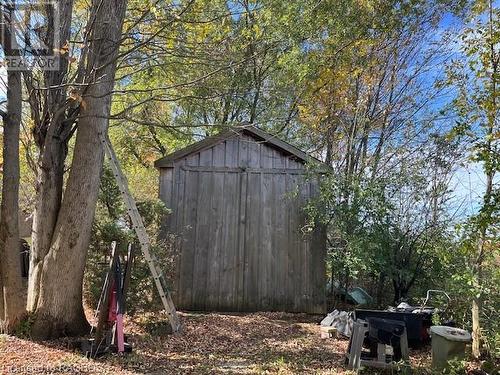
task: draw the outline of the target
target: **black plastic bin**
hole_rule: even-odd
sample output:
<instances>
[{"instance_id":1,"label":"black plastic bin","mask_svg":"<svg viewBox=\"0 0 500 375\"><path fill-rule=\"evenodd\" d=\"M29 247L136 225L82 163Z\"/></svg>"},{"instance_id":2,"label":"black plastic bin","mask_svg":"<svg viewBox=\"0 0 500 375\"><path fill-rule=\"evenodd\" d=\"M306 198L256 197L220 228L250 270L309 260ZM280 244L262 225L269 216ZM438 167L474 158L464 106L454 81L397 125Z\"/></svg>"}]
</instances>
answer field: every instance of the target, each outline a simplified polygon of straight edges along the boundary
<instances>
[{"instance_id":1,"label":"black plastic bin","mask_svg":"<svg viewBox=\"0 0 500 375\"><path fill-rule=\"evenodd\" d=\"M355 312L355 319L361 319L366 320L369 318L377 318L393 320L404 322L406 326L408 341L409 348L417 348L430 341L428 330L432 324L432 315L425 313L397 312L374 310L357 309Z\"/></svg>"}]
</instances>

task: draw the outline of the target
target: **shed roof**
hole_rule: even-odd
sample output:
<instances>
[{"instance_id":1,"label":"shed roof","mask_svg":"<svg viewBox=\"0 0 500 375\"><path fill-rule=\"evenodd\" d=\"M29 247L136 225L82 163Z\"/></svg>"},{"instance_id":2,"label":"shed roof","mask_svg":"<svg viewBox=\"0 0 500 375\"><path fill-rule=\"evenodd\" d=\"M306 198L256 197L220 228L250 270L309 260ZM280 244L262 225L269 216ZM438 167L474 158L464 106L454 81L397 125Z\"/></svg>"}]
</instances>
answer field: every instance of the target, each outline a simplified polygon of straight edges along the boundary
<instances>
[{"instance_id":1,"label":"shed roof","mask_svg":"<svg viewBox=\"0 0 500 375\"><path fill-rule=\"evenodd\" d=\"M180 150L174 152L156 161L154 164L156 168L164 168L173 167L174 162L189 155L209 148L228 139L244 133L249 135L257 140L270 145L286 154L293 156L298 160L304 162L312 161L322 163L322 162L306 153L294 146L286 142L281 140L274 135L268 133L254 126L246 125L247 126L232 127L217 134L206 138L196 143L190 145Z\"/></svg>"}]
</instances>

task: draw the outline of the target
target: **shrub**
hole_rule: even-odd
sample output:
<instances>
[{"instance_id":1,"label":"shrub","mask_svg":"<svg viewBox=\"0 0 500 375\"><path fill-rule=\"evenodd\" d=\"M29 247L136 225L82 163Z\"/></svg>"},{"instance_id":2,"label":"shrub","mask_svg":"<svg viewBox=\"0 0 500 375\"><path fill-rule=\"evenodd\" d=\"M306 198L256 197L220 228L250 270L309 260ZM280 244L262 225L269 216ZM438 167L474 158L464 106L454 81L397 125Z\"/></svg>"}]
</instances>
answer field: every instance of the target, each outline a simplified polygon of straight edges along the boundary
<instances>
[{"instance_id":1,"label":"shrub","mask_svg":"<svg viewBox=\"0 0 500 375\"><path fill-rule=\"evenodd\" d=\"M111 252L111 245L115 240L123 264L130 243L134 253L134 261L129 288L126 297L128 313L139 311L152 311L160 309L162 306L147 264L143 256L131 223L123 204L120 193L111 170L106 165L101 179L100 192L93 225L92 236L86 267L84 282L84 297L87 305L95 309L99 300L109 264ZM159 260L160 268L164 271L168 286L172 285L177 257L177 244L174 237L159 238L161 223L169 211L159 199L152 199L136 203L151 241L151 253Z\"/></svg>"}]
</instances>

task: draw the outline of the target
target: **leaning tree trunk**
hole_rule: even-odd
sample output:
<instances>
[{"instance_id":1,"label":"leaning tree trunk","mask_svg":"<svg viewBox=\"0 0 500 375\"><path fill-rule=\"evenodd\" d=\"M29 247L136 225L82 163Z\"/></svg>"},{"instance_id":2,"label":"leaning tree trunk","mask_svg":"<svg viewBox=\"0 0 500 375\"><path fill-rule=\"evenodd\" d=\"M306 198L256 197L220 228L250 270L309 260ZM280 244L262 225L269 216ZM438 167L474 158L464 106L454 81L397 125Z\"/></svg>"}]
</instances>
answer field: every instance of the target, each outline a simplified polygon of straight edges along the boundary
<instances>
[{"instance_id":1,"label":"leaning tree trunk","mask_svg":"<svg viewBox=\"0 0 500 375\"><path fill-rule=\"evenodd\" d=\"M40 289L40 278L43 265L43 261L50 248L55 227L61 203L64 177L64 164L66 157L66 145L58 139L47 139L46 145L41 156L40 168L38 169L37 188L37 196L33 220L32 245L30 256L29 278L28 287L27 307L28 311L35 311Z\"/></svg>"},{"instance_id":2,"label":"leaning tree trunk","mask_svg":"<svg viewBox=\"0 0 500 375\"><path fill-rule=\"evenodd\" d=\"M63 85L68 75L68 61L67 56L57 55L59 69L55 71L44 71L44 78L45 87L51 87L44 96L43 102L35 87L30 87L31 75L26 77L28 87L33 91L29 101L32 111L32 119L35 123L34 130L34 136L40 152L38 164L36 190L37 192L35 208L33 215L32 245L30 255L27 307L28 311L35 311L39 294L40 278L44 259L50 248L55 227L61 204L64 180L64 167L67 154L67 145L71 124L65 124L65 114L66 90ZM73 0L60 0L58 4L59 27L59 43L63 44L70 39L73 4ZM45 42L51 50L61 50L61 45L56 45L55 30L48 30Z\"/></svg>"},{"instance_id":3,"label":"leaning tree trunk","mask_svg":"<svg viewBox=\"0 0 500 375\"><path fill-rule=\"evenodd\" d=\"M7 88L7 111L3 116L3 156L4 162L3 166L2 197L0 219L0 270L3 287L3 312L0 316L2 320L1 324L4 331L8 332L13 330L25 313L24 292L22 284L20 256L20 245L18 220L19 204L19 180L20 176L19 157L19 141L22 105L22 84L20 71L8 71Z\"/></svg>"},{"instance_id":4,"label":"leaning tree trunk","mask_svg":"<svg viewBox=\"0 0 500 375\"><path fill-rule=\"evenodd\" d=\"M43 262L40 278L40 287L36 310L36 316L31 335L37 338L47 338L65 335L77 335L88 332L89 325L85 317L82 302L82 287L84 270L97 198L104 153L103 146L100 140L100 134L107 131L111 105L111 95L114 84L117 57L127 0L95 0L92 5L97 11L90 37L88 62L86 68L88 81L94 80L82 97L81 107L72 165L49 251Z\"/></svg>"}]
</instances>

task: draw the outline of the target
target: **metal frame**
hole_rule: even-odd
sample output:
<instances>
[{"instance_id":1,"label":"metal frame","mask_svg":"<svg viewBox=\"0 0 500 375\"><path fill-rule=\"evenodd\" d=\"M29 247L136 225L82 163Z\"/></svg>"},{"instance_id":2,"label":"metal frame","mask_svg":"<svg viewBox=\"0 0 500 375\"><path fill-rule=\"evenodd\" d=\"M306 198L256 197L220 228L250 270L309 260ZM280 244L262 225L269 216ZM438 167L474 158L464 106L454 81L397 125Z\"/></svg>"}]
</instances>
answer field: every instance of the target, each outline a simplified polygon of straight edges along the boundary
<instances>
[{"instance_id":1,"label":"metal frame","mask_svg":"<svg viewBox=\"0 0 500 375\"><path fill-rule=\"evenodd\" d=\"M363 342L366 334L369 330L369 322L359 319L353 322L353 329L351 335L349 346L346 356L347 368L356 370L363 366L387 369L391 369L399 365L395 363L386 363L386 344L378 344L377 351L377 359L367 360L361 357ZM405 328L400 340L402 356L403 361L407 363L409 362L409 356L407 334Z\"/></svg>"}]
</instances>

